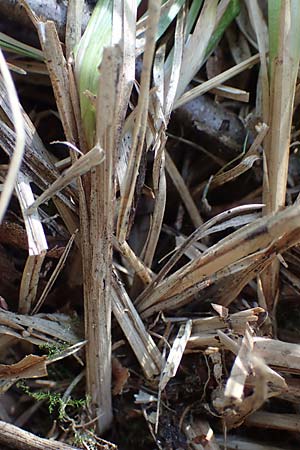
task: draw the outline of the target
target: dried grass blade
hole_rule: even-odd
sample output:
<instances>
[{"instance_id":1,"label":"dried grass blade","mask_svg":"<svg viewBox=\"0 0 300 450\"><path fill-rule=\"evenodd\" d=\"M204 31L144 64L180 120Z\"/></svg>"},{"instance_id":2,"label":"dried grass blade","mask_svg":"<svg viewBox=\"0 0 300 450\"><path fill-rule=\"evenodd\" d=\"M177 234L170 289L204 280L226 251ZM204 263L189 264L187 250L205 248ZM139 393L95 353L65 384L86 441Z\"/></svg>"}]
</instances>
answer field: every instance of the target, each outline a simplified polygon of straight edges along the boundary
<instances>
[{"instance_id":1,"label":"dried grass blade","mask_svg":"<svg viewBox=\"0 0 300 450\"><path fill-rule=\"evenodd\" d=\"M32 316L18 314L0 309L0 335L7 335L12 336L18 339L25 340L34 344L39 345L49 342L55 342L59 341L74 344L81 340L78 334L78 330L74 325L74 321L69 317L63 314L52 314L49 316L46 314L40 314Z\"/></svg>"},{"instance_id":2,"label":"dried grass blade","mask_svg":"<svg viewBox=\"0 0 300 450\"><path fill-rule=\"evenodd\" d=\"M156 303L147 309L139 308L142 312L142 317L145 318L150 316L157 311L165 311L174 310L190 303L193 299L202 302L207 299L213 297L215 301L221 305L228 306L235 300L242 290L256 275L258 271L262 271L276 257L275 253L271 256L266 257L266 251L261 251L240 260L222 269L192 285L191 287ZM229 292L226 288L229 284L231 288Z\"/></svg>"},{"instance_id":3,"label":"dried grass blade","mask_svg":"<svg viewBox=\"0 0 300 450\"><path fill-rule=\"evenodd\" d=\"M173 109L180 107L192 100L218 86L233 77L256 64L260 61L260 56L261 55L257 54L244 61L218 75L213 78L190 90L185 93L176 101Z\"/></svg>"},{"instance_id":4,"label":"dried grass blade","mask_svg":"<svg viewBox=\"0 0 300 450\"><path fill-rule=\"evenodd\" d=\"M83 10L84 0L69 0L68 5L67 14L66 31L65 35L66 35L65 41L66 47L66 57L68 61L74 50L75 46L79 43L81 37L82 21L82 16Z\"/></svg>"},{"instance_id":5,"label":"dried grass blade","mask_svg":"<svg viewBox=\"0 0 300 450\"><path fill-rule=\"evenodd\" d=\"M186 88L192 79L200 69L204 61L205 53L215 25L218 1L216 0L206 0L204 4L192 35L185 46L181 68L180 78L176 94L176 99L180 98Z\"/></svg>"},{"instance_id":6,"label":"dried grass blade","mask_svg":"<svg viewBox=\"0 0 300 450\"><path fill-rule=\"evenodd\" d=\"M112 32L112 44L118 44L121 48L123 57L120 78L120 102L118 114L122 129L132 88L135 77L135 50L136 28L137 4L136 0L116 0L113 11ZM120 142L118 142L119 147Z\"/></svg>"},{"instance_id":7,"label":"dried grass blade","mask_svg":"<svg viewBox=\"0 0 300 450\"><path fill-rule=\"evenodd\" d=\"M157 26L160 14L160 0L150 0L148 8L149 17L148 15L146 38L146 43L143 61L143 67L141 77L141 85L137 108L136 117L133 133L133 139L126 176L124 187L124 194L121 198L117 228L117 236L120 242L126 241L129 218L137 179L137 177L143 149L148 115L149 97L149 92L151 73L151 69L155 46L155 41Z\"/></svg>"},{"instance_id":8,"label":"dried grass blade","mask_svg":"<svg viewBox=\"0 0 300 450\"><path fill-rule=\"evenodd\" d=\"M194 244L184 251L184 255L188 257L190 260L194 260L195 258L199 258L202 253L203 249L199 249L198 247L199 246ZM176 248L180 247L185 241L186 239L186 237L180 235L175 237Z\"/></svg>"},{"instance_id":9,"label":"dried grass blade","mask_svg":"<svg viewBox=\"0 0 300 450\"><path fill-rule=\"evenodd\" d=\"M211 284L202 294L199 291L199 301L203 301L214 293L214 298L220 305L229 306L239 295L247 284L254 279L257 273L263 270L276 258L276 254L269 249L257 252L219 271L211 277L209 277ZM197 284L180 297L187 298L188 292L197 292ZM230 286L232 288L227 292L226 286Z\"/></svg>"},{"instance_id":10,"label":"dried grass blade","mask_svg":"<svg viewBox=\"0 0 300 450\"><path fill-rule=\"evenodd\" d=\"M47 151L45 148L28 116L23 111L26 137L25 148L25 152L23 156L23 163L21 169L22 173L31 182L33 182L43 191L49 187L60 175L54 164L51 161ZM6 124L0 120L0 145L8 156L12 157L13 153L15 134ZM74 188L68 187L64 193L59 192L58 196L69 209L76 212L76 206L70 200L68 196L72 197L76 202L78 195ZM11 112L4 96L4 92L2 88L1 78L0 81L0 94L2 105L7 116L8 123L11 121Z\"/></svg>"},{"instance_id":11,"label":"dried grass blade","mask_svg":"<svg viewBox=\"0 0 300 450\"><path fill-rule=\"evenodd\" d=\"M231 99L237 101L247 103L249 103L249 96L250 96L249 92L241 89L235 88L231 86L227 85L219 85L219 86L210 90L211 94L217 95L218 97L222 97L227 99Z\"/></svg>"},{"instance_id":12,"label":"dried grass blade","mask_svg":"<svg viewBox=\"0 0 300 450\"><path fill-rule=\"evenodd\" d=\"M73 113L73 109L69 89L69 80L67 66L65 58L63 54L62 49L54 22L49 21L45 22L38 21L36 25L44 55L50 78L55 97L58 110L66 138L71 144L76 144L76 126Z\"/></svg>"},{"instance_id":13,"label":"dried grass blade","mask_svg":"<svg viewBox=\"0 0 300 450\"><path fill-rule=\"evenodd\" d=\"M299 232L294 235L279 240L279 245L274 241L270 246L261 251L246 257L224 268L196 283L186 290L167 298L162 301L157 303L145 311L141 316L148 317L156 311L174 309L187 304L194 299L200 302L213 297L216 301L222 305L229 306L237 297L245 286L259 273L265 270L277 257L278 253L284 252L289 248L297 243L300 236ZM226 290L228 285L232 286L229 292Z\"/></svg>"},{"instance_id":14,"label":"dried grass blade","mask_svg":"<svg viewBox=\"0 0 300 450\"><path fill-rule=\"evenodd\" d=\"M122 197L123 194L123 183L126 170L130 144L125 137L126 132L125 119L127 113L129 101L135 77L135 54L137 4L136 0L123 0L121 1L115 1L114 5L112 21L112 43L120 46L122 54L122 64L119 83L120 94L119 103L116 113L118 120L116 124L116 130L119 130L116 140L116 146L118 150L117 173ZM132 138L132 126L128 135L130 142Z\"/></svg>"},{"instance_id":15,"label":"dried grass blade","mask_svg":"<svg viewBox=\"0 0 300 450\"><path fill-rule=\"evenodd\" d=\"M184 48L184 32L185 14L185 10L186 9L182 8L177 17L175 33L174 40L174 48L170 78L166 73L164 82L165 84L165 93L164 112L167 122L173 108L173 106L176 96L180 76L182 60Z\"/></svg>"},{"instance_id":16,"label":"dried grass blade","mask_svg":"<svg viewBox=\"0 0 300 450\"><path fill-rule=\"evenodd\" d=\"M263 199L266 206L265 210L266 214L280 210L285 204L288 171L290 138L296 82L298 71L300 55L300 48L298 44L298 26L300 19L300 8L298 2L285 2L281 3L279 14L279 36L277 36L278 48L276 54L270 62L270 121L270 129L267 142L266 157L267 176L264 177L263 194ZM262 277L264 292L268 306L272 307L278 292L279 264L275 261L272 267L270 267ZM270 28L270 33L276 34L276 30Z\"/></svg>"},{"instance_id":17,"label":"dried grass blade","mask_svg":"<svg viewBox=\"0 0 300 450\"><path fill-rule=\"evenodd\" d=\"M207 250L200 259L192 262L185 269L178 271L185 277L184 281L181 285L181 290L184 283L189 284L188 277L194 278L199 268L202 273L200 267L204 262L206 275L208 274L207 269L211 263L215 272L224 256L224 267L225 267L252 253L255 253L258 249L268 247L275 240L280 238L282 234L287 235L299 229L296 218L300 212L297 206L289 208L275 216L271 215L256 221L231 234L229 237L224 239ZM178 285L183 281L180 274L180 280L177 281ZM206 265L203 260L212 260ZM176 286L173 285L172 292L176 291ZM174 273L174 278L179 275ZM289 221L288 226L286 221Z\"/></svg>"},{"instance_id":18,"label":"dried grass blade","mask_svg":"<svg viewBox=\"0 0 300 450\"><path fill-rule=\"evenodd\" d=\"M246 0L246 3L251 23L256 34L260 56L260 72L259 76L260 80L260 87L262 98L262 108L259 107L258 111L262 110L262 116L265 123L269 124L270 115L269 94L269 82L267 62L268 38L268 30L265 22L263 16L262 12L257 1L258 0L251 0L253 1Z\"/></svg>"},{"instance_id":19,"label":"dried grass blade","mask_svg":"<svg viewBox=\"0 0 300 450\"><path fill-rule=\"evenodd\" d=\"M142 257L146 266L151 267L154 255L160 234L164 215L167 195L166 188L165 165L165 146L166 138L164 130L165 126L165 118L163 114L164 92L164 70L165 48L164 45L157 50L154 61L153 74L154 85L156 89L156 95L153 96L153 104L151 110L153 117L154 125L156 134L154 138L154 149L155 155L152 174L153 184L153 189L155 200L154 209L145 248L143 250Z\"/></svg>"},{"instance_id":20,"label":"dried grass blade","mask_svg":"<svg viewBox=\"0 0 300 450\"><path fill-rule=\"evenodd\" d=\"M117 276L115 275L113 279L113 312L140 364L146 376L150 379L155 375L160 374L161 360L161 355L152 338L147 331L139 315L135 309L126 291Z\"/></svg>"},{"instance_id":21,"label":"dried grass blade","mask_svg":"<svg viewBox=\"0 0 300 450\"><path fill-rule=\"evenodd\" d=\"M79 220L78 216L63 203L60 198L56 197L53 200L53 201L57 210L59 214L62 218L70 235L72 235L79 227ZM76 243L78 247L80 247L80 243L78 241L79 237L77 236L75 240ZM82 240L82 235L81 237L81 242Z\"/></svg>"},{"instance_id":22,"label":"dried grass blade","mask_svg":"<svg viewBox=\"0 0 300 450\"><path fill-rule=\"evenodd\" d=\"M270 387L272 388L269 396L275 396L284 394L288 390L288 386L286 382L285 378L278 373L267 365L262 358L258 357L254 354L252 358L254 369L258 368L260 373L262 373L264 378L268 382Z\"/></svg>"},{"instance_id":23,"label":"dried grass blade","mask_svg":"<svg viewBox=\"0 0 300 450\"><path fill-rule=\"evenodd\" d=\"M178 368L180 363L188 341L190 337L192 329L192 321L188 320L185 324L181 325L177 335L174 341L164 367L162 371L162 374L159 385L159 389L163 391L170 379L176 375Z\"/></svg>"},{"instance_id":24,"label":"dried grass blade","mask_svg":"<svg viewBox=\"0 0 300 450\"><path fill-rule=\"evenodd\" d=\"M46 237L44 233L43 227L40 219L37 213L33 214L29 216L26 214L26 210L30 204L34 201L34 198L28 178L20 172L17 178L16 191L25 224L28 242L28 246L29 256L38 255L43 254L48 248Z\"/></svg>"},{"instance_id":25,"label":"dried grass blade","mask_svg":"<svg viewBox=\"0 0 300 450\"><path fill-rule=\"evenodd\" d=\"M233 168L223 173L218 174L214 177L209 185L209 189L214 189L233 180L246 172L252 168L255 162L261 159L259 155L249 155L247 154L240 163Z\"/></svg>"},{"instance_id":26,"label":"dried grass blade","mask_svg":"<svg viewBox=\"0 0 300 450\"><path fill-rule=\"evenodd\" d=\"M45 191L27 208L26 213L28 215L33 213L40 205L48 200L62 190L76 178L88 172L103 162L104 158L104 152L102 148L98 145L97 145L85 155L75 161L73 165L69 168Z\"/></svg>"},{"instance_id":27,"label":"dried grass blade","mask_svg":"<svg viewBox=\"0 0 300 450\"><path fill-rule=\"evenodd\" d=\"M160 283L152 294L147 300L148 307L160 300L169 296L182 292L202 279L202 275L206 277L250 254L255 252L260 248L266 248L275 240L284 235L287 236L299 230L299 221L300 207L297 205L290 207L274 216L272 214L256 221L233 233L208 249L199 259L189 263Z\"/></svg>"},{"instance_id":28,"label":"dried grass blade","mask_svg":"<svg viewBox=\"0 0 300 450\"><path fill-rule=\"evenodd\" d=\"M31 216L26 215L26 209L28 206L34 199L28 179L20 172L17 180L16 191L25 224L28 242L29 255L26 262L23 272L19 295L19 312L25 314L29 313L36 297L37 291L41 268L46 255L46 251L48 247L42 224L37 213L30 215Z\"/></svg>"},{"instance_id":29,"label":"dried grass blade","mask_svg":"<svg viewBox=\"0 0 300 450\"><path fill-rule=\"evenodd\" d=\"M123 196L125 191L125 185L127 169L128 165L128 161L132 145L132 131L134 127L135 118L136 112L136 107L128 116L124 122L123 131L123 136L121 142L119 153L119 157L117 163L117 174L120 191L121 196Z\"/></svg>"},{"instance_id":30,"label":"dried grass blade","mask_svg":"<svg viewBox=\"0 0 300 450\"><path fill-rule=\"evenodd\" d=\"M74 114L74 118L76 126L78 139L79 149L80 147L81 152L85 154L89 150L81 116L79 94L76 83L74 71L74 64L71 56L68 62L69 89L71 101ZM78 189L79 193L78 194L79 198L82 194L82 182L79 178L77 181ZM70 152L70 158L75 162L77 156L76 153Z\"/></svg>"},{"instance_id":31,"label":"dried grass blade","mask_svg":"<svg viewBox=\"0 0 300 450\"><path fill-rule=\"evenodd\" d=\"M237 355L239 351L239 345L234 339L230 337L225 333L221 330L217 330L217 334L221 344L224 348L229 350L230 351L234 354Z\"/></svg>"},{"instance_id":32,"label":"dried grass blade","mask_svg":"<svg viewBox=\"0 0 300 450\"><path fill-rule=\"evenodd\" d=\"M83 250L84 287L85 309L85 325L87 344L87 387L94 410L95 416L99 417L97 422L99 432L103 432L110 426L112 419L111 382L111 307L112 295L111 291L112 263L112 254L115 202L116 130L116 111L118 106L119 92L119 77L121 66L121 56L119 46L104 48L100 72L96 109L96 146L104 146L105 156L104 162L92 170L90 182L91 187L89 205L89 240Z\"/></svg>"},{"instance_id":33,"label":"dried grass blade","mask_svg":"<svg viewBox=\"0 0 300 450\"><path fill-rule=\"evenodd\" d=\"M252 167L253 165L260 157L258 153L258 148L262 143L269 129L269 127L264 123L260 125L259 132L254 141L250 147L248 151L239 164L233 168L223 173L217 174L212 180L209 186L210 188L214 188L226 183L230 181L244 173Z\"/></svg>"},{"instance_id":34,"label":"dried grass blade","mask_svg":"<svg viewBox=\"0 0 300 450\"><path fill-rule=\"evenodd\" d=\"M45 251L44 254L32 256L28 256L23 272L22 277L19 295L19 304L18 311L23 314L29 314L34 303L36 298L37 291L40 274L42 266L46 253Z\"/></svg>"},{"instance_id":35,"label":"dried grass blade","mask_svg":"<svg viewBox=\"0 0 300 450\"><path fill-rule=\"evenodd\" d=\"M238 399L233 398L232 400L224 395L224 398L217 399L212 402L219 413L223 415L224 422L228 428L235 428L241 425L247 417L263 405L263 404L270 396L279 395L285 387L285 384L283 380L280 381L281 385L276 387L276 391L274 393L273 385L271 388L270 377L270 373L268 369L261 359L254 357L252 352L250 361L254 375L251 378L252 393L247 395L246 391L242 392L239 387L237 394L239 395ZM241 380L244 385L245 381L246 370L244 375L241 370L237 368ZM250 365L245 361L247 368L247 373ZM274 372L272 372L271 379L274 380ZM243 394L243 401L239 400Z\"/></svg>"},{"instance_id":36,"label":"dried grass blade","mask_svg":"<svg viewBox=\"0 0 300 450\"><path fill-rule=\"evenodd\" d=\"M118 243L116 239L114 239L114 246L122 255L128 262L133 269L135 275L137 275L144 285L148 285L152 279L152 273L145 265L136 255L125 240L122 244Z\"/></svg>"},{"instance_id":37,"label":"dried grass blade","mask_svg":"<svg viewBox=\"0 0 300 450\"><path fill-rule=\"evenodd\" d=\"M4 57L0 48L0 70L2 74L2 78L5 88L10 106L15 132L15 141L14 150L7 175L5 180L0 199L0 223L1 223L7 208L16 183L18 173L22 162L25 146L25 137L24 122L21 109L15 87Z\"/></svg>"},{"instance_id":38,"label":"dried grass blade","mask_svg":"<svg viewBox=\"0 0 300 450\"><path fill-rule=\"evenodd\" d=\"M158 284L169 272L184 254L194 243L215 231L221 231L232 226L231 217L249 211L260 209L263 206L254 204L252 205L245 205L225 211L199 227L192 233L177 250L157 275L137 299L136 304L142 305L150 295ZM225 223L218 225L218 222L222 222L225 218Z\"/></svg>"},{"instance_id":39,"label":"dried grass blade","mask_svg":"<svg viewBox=\"0 0 300 450\"><path fill-rule=\"evenodd\" d=\"M80 350L86 345L87 341L79 341L68 347L63 349L49 358L47 362L47 365L52 363L63 359L72 355L73 355Z\"/></svg>"},{"instance_id":40,"label":"dried grass blade","mask_svg":"<svg viewBox=\"0 0 300 450\"><path fill-rule=\"evenodd\" d=\"M74 233L69 240L65 248L63 253L60 258L56 266L54 271L52 273L49 280L46 285L40 297L34 306L33 311L32 309L32 314L36 314L40 309L50 291L54 284L64 265L71 249L76 236L76 233Z\"/></svg>"},{"instance_id":41,"label":"dried grass blade","mask_svg":"<svg viewBox=\"0 0 300 450\"><path fill-rule=\"evenodd\" d=\"M169 174L178 192L189 215L193 224L197 228L204 223L201 217L197 207L187 187L175 164L169 154L166 151L166 167Z\"/></svg>"},{"instance_id":42,"label":"dried grass blade","mask_svg":"<svg viewBox=\"0 0 300 450\"><path fill-rule=\"evenodd\" d=\"M234 403L238 403L242 402L244 391L246 379L250 373L251 367L251 358L253 351L253 339L251 335L251 331L246 329L245 334L242 340L239 351L234 363L229 377L227 381L224 394L227 401L231 401L233 399Z\"/></svg>"}]
</instances>

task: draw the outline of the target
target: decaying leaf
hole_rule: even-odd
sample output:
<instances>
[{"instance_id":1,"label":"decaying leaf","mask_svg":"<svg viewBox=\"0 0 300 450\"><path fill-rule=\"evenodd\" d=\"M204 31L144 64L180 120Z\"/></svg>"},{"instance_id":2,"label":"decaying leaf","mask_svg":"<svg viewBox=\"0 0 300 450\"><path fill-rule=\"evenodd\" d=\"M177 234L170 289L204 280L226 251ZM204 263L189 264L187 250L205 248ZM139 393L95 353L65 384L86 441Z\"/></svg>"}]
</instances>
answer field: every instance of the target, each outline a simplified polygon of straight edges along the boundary
<instances>
[{"instance_id":1,"label":"decaying leaf","mask_svg":"<svg viewBox=\"0 0 300 450\"><path fill-rule=\"evenodd\" d=\"M240 427L276 428L294 433L299 429L299 415L293 410L300 398L300 357L298 309L300 286L299 122L300 86L298 78L300 3L295 0L277 1L241 0L99 0L85 33L82 28L83 0L69 0L65 40L57 33L55 21L45 21L33 6L36 1L19 0L39 33L41 51L0 33L0 46L6 45L5 61L0 50L0 183L4 186L0 198L0 216L7 215L0 231L0 257L3 279L0 288L0 349L4 356L28 352L28 347L44 345L49 357L30 354L16 364L0 365L0 392L9 397L8 389L20 378L40 378L47 375L46 367L72 355L71 380L31 380L33 387L52 387L55 400L62 388L66 426L60 436L66 442L76 435L82 447L112 447L98 437L114 423L112 395L117 395L115 413L119 425L142 416L158 449L183 448L190 450L249 449L275 449L267 429L261 435L265 443L239 438L229 430ZM90 398L86 409L69 416L68 401L80 392ZM7 409L7 421L31 425L30 415L39 410L38 402L18 417ZM278 302L297 324L282 333L282 319ZM287 414L272 412L273 397L283 400ZM5 444L7 427L1 426L0 445ZM224 439L212 432L223 427ZM12 81L7 67L18 72ZM21 106L24 99L30 119ZM13 191L18 199L8 202ZM23 435L19 430L16 449ZM222 84L232 78L232 87ZM293 335L293 343L282 341ZM111 357L118 348L119 359Z\"/></svg>"},{"instance_id":2,"label":"decaying leaf","mask_svg":"<svg viewBox=\"0 0 300 450\"><path fill-rule=\"evenodd\" d=\"M43 377L48 375L46 366L47 356L37 356L32 354L28 355L18 362L14 364L8 365L0 364L0 379L5 380L12 380Z\"/></svg>"},{"instance_id":3,"label":"decaying leaf","mask_svg":"<svg viewBox=\"0 0 300 450\"><path fill-rule=\"evenodd\" d=\"M114 386L113 387L113 395L121 395L130 375L128 368L124 367L121 363L117 358L113 358L112 361L112 370Z\"/></svg>"}]
</instances>

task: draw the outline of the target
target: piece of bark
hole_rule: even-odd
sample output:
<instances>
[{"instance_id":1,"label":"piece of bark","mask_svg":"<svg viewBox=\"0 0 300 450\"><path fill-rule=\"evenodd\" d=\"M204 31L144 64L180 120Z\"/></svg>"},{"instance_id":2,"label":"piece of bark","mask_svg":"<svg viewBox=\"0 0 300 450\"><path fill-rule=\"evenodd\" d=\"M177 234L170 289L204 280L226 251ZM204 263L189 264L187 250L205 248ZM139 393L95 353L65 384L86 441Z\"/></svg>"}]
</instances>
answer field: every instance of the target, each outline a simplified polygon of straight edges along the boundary
<instances>
[{"instance_id":1,"label":"piece of bark","mask_svg":"<svg viewBox=\"0 0 300 450\"><path fill-rule=\"evenodd\" d=\"M72 447L68 445L58 441L50 440L38 437L31 433L6 422L0 421L0 443L8 446L14 449L23 450L46 450L44 449L53 450L78 450L78 448Z\"/></svg>"}]
</instances>

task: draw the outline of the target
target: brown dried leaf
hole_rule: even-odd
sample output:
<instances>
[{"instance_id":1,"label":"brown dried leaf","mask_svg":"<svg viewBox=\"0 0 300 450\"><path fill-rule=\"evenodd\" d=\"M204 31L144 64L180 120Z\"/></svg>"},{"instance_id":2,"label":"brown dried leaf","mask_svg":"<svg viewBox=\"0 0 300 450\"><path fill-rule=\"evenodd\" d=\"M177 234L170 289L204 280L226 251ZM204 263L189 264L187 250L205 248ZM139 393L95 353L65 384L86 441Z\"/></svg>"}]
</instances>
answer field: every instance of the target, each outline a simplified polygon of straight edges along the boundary
<instances>
[{"instance_id":1,"label":"brown dried leaf","mask_svg":"<svg viewBox=\"0 0 300 450\"><path fill-rule=\"evenodd\" d=\"M12 379L29 378L38 378L43 377L48 375L46 365L47 356L39 356L30 354L28 355L18 362L10 365L0 364L0 379L4 379L8 380Z\"/></svg>"},{"instance_id":2,"label":"brown dried leaf","mask_svg":"<svg viewBox=\"0 0 300 450\"><path fill-rule=\"evenodd\" d=\"M112 372L114 384L113 389L113 395L121 395L130 375L130 373L128 369L122 365L118 359L113 357L112 362Z\"/></svg>"}]
</instances>

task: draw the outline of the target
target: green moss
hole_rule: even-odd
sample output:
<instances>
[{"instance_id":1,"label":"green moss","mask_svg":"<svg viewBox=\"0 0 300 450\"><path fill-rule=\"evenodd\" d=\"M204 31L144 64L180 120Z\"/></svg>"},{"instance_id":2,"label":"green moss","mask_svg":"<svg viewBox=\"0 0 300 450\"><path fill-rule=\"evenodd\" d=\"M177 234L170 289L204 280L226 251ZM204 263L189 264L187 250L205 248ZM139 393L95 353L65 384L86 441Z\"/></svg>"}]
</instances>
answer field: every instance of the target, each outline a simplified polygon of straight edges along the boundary
<instances>
[{"instance_id":1,"label":"green moss","mask_svg":"<svg viewBox=\"0 0 300 450\"><path fill-rule=\"evenodd\" d=\"M41 350L46 351L47 355L50 360L52 359L68 348L69 344L65 342L59 342L55 343L48 343L40 344L39 347Z\"/></svg>"},{"instance_id":2,"label":"green moss","mask_svg":"<svg viewBox=\"0 0 300 450\"><path fill-rule=\"evenodd\" d=\"M23 390L27 395L31 397L37 401L44 401L48 403L49 414L57 413L58 419L62 421L66 420L66 409L68 408L71 410L70 413L76 412L74 411L87 406L88 400L86 399L75 399L71 397L64 399L60 393L48 391L31 391L27 384L23 382L18 382L17 387Z\"/></svg>"}]
</instances>

